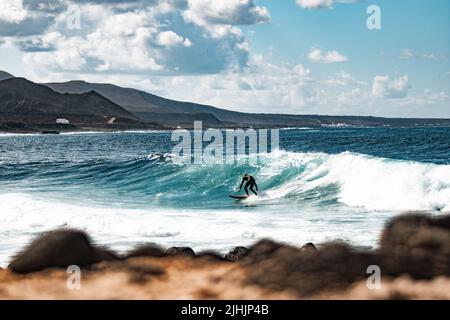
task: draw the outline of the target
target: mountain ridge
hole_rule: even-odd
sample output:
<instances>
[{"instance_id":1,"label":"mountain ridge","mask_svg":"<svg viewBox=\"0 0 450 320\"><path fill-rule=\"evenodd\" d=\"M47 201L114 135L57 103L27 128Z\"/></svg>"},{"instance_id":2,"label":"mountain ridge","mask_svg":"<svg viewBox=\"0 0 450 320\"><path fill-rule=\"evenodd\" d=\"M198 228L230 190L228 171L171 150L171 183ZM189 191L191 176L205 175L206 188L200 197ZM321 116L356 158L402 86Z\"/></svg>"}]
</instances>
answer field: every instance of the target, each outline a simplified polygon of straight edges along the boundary
<instances>
[{"instance_id":1,"label":"mountain ridge","mask_svg":"<svg viewBox=\"0 0 450 320\"><path fill-rule=\"evenodd\" d=\"M24 78L18 78L14 77L0 81L0 129L26 131L38 131L42 128L46 130L52 128L72 129L99 128L107 129L137 127L148 127L139 118L100 94L92 90L81 94L59 93L46 86L32 82ZM65 125L58 123L57 119L63 119Z\"/></svg>"},{"instance_id":2,"label":"mountain ridge","mask_svg":"<svg viewBox=\"0 0 450 320\"><path fill-rule=\"evenodd\" d=\"M3 75L6 79L0 81L0 131L9 131L34 130L33 127L55 127L55 117L68 117L71 124L80 130L93 129L103 130L152 129L192 128L194 121L202 121L204 127L225 128L266 128L344 126L369 127L388 127L441 126L450 127L450 119L402 118L391 118L367 116L300 115L292 114L247 113L223 109L207 105L168 99L143 91L131 88L126 88L107 83L92 83L81 80L37 84L24 78L16 78L5 71L0 71L0 80ZM57 126L62 130L69 130L69 126ZM13 128L5 127L5 123L12 124Z\"/></svg>"},{"instance_id":3,"label":"mountain ridge","mask_svg":"<svg viewBox=\"0 0 450 320\"><path fill-rule=\"evenodd\" d=\"M0 70L0 81L12 78L13 78L15 77L11 74L7 72Z\"/></svg>"},{"instance_id":4,"label":"mountain ridge","mask_svg":"<svg viewBox=\"0 0 450 320\"><path fill-rule=\"evenodd\" d=\"M187 121L192 123L192 117L186 114L197 115L198 120L202 120L205 126L234 127L315 127L339 125L362 126L381 126L385 125L396 126L413 126L415 122L419 125L436 125L441 123L450 127L450 119L400 118L392 118L368 116L344 116L322 115L306 115L262 113L247 113L222 109L207 105L188 102L184 102L163 98L147 92L131 88L124 88L116 85L101 83L91 83L80 80L75 81L46 83L46 85L58 92L68 92L72 93L83 92L88 89L97 91L136 115L144 121L155 121L170 126L185 126ZM217 121L211 122L205 118L205 114L210 114L223 123L218 125ZM130 98L124 102L123 96ZM132 95L136 100L131 99Z\"/></svg>"}]
</instances>

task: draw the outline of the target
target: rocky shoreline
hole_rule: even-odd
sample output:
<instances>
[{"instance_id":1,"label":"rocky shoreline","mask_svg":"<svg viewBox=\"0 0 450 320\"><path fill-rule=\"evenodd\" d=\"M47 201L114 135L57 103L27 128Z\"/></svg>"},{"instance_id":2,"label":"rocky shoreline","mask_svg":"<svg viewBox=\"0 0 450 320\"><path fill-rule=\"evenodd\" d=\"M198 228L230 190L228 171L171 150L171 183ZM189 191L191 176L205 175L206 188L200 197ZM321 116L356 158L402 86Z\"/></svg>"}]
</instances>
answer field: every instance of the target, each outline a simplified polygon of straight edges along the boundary
<instances>
[{"instance_id":1,"label":"rocky shoreline","mask_svg":"<svg viewBox=\"0 0 450 320\"><path fill-rule=\"evenodd\" d=\"M30 124L11 122L4 123L0 123L0 134L44 134L48 133L57 134L61 133L92 132L92 131L109 133L110 132L132 131L141 130L143 131L148 130L169 130L173 129L165 126L155 124L141 125L124 124L120 123L114 124L83 125L63 124L51 124L47 123L39 124Z\"/></svg>"},{"instance_id":2,"label":"rocky shoreline","mask_svg":"<svg viewBox=\"0 0 450 320\"><path fill-rule=\"evenodd\" d=\"M0 299L450 299L450 215L433 217L421 214L407 214L395 218L386 224L381 236L379 248L371 251L359 250L344 243L328 243L315 246L311 243L297 247L279 243L267 239L261 240L250 247L236 247L224 256L214 252L196 252L188 247L175 247L164 249L152 243L138 247L124 254L118 254L104 247L96 246L84 232L71 229L58 229L39 236L13 258L8 268L0 271ZM70 290L67 285L69 275L66 268L72 265L81 267L80 289ZM375 288L368 285L371 275L369 266L379 267L381 278L380 286Z\"/></svg>"}]
</instances>

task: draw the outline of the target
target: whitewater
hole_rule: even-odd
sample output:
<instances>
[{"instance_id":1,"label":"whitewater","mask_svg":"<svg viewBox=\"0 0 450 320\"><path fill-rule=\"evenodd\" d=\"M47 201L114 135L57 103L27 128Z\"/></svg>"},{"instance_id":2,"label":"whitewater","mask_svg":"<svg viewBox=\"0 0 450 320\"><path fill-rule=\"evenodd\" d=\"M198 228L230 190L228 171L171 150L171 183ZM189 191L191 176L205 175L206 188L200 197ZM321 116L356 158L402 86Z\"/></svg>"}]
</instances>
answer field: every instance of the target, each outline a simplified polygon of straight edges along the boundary
<instances>
[{"instance_id":1,"label":"whitewater","mask_svg":"<svg viewBox=\"0 0 450 320\"><path fill-rule=\"evenodd\" d=\"M215 249L224 252L238 245L248 245L262 238L270 238L298 245L308 242L321 243L337 240L348 242L356 246L375 247L384 223L391 217L408 211L420 211L435 215L450 213L450 165L448 161L450 138L448 129L411 130L345 129L281 130L280 150L272 153L252 154L247 157L258 157L256 164L239 164L191 165L179 164L171 152L170 134L162 132L147 132L53 136L0 136L0 266L4 267L15 253L38 234L59 227L72 227L86 230L96 242L120 251L127 250L138 244L154 242L164 246L189 246L197 250ZM243 201L230 200L228 195L236 192L241 177L247 171L257 179L261 194Z\"/></svg>"}]
</instances>

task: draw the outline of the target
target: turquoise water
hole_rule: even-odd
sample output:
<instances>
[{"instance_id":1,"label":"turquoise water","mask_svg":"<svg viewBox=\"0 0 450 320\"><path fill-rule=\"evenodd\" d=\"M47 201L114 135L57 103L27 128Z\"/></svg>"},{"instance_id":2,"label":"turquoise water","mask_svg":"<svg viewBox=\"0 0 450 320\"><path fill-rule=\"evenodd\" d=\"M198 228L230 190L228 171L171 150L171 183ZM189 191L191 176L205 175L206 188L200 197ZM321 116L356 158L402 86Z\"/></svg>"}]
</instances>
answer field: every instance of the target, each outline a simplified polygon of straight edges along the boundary
<instances>
[{"instance_id":1,"label":"turquoise water","mask_svg":"<svg viewBox=\"0 0 450 320\"><path fill-rule=\"evenodd\" d=\"M138 243L157 242L162 245L188 245L196 249L216 249L224 251L236 245L247 245L264 236L291 243L321 242L337 239L365 246L376 246L380 231L387 218L406 211L417 210L438 214L450 212L450 128L379 129L326 128L322 129L293 129L280 131L280 150L273 153L248 155L256 164L235 164L193 165L179 164L172 152L171 132L95 133L54 135L0 135L0 265L4 265L12 255L36 233L63 225L86 229L97 242L107 244L118 250L125 250ZM255 177L262 192L259 197L252 197L244 201L233 201L227 195L236 192L241 177L246 171Z\"/></svg>"}]
</instances>

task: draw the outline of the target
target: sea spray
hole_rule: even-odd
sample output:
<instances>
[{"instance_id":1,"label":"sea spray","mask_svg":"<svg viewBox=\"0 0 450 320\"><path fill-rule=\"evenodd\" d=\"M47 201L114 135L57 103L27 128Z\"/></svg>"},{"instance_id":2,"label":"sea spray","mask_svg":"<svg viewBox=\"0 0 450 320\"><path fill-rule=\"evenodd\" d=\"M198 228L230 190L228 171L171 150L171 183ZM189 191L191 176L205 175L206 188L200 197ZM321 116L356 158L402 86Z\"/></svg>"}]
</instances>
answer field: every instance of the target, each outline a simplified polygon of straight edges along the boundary
<instances>
[{"instance_id":1,"label":"sea spray","mask_svg":"<svg viewBox=\"0 0 450 320\"><path fill-rule=\"evenodd\" d=\"M251 128L247 129L228 129L224 131L212 128L203 131L202 121L194 121L194 130L191 132L185 129L177 129L172 132L171 141L178 143L172 148L172 153L178 156L176 161L186 164L193 164L197 165L206 164L244 164L247 162L254 165L258 162L258 157L241 157L245 155L257 154L273 152L279 149L279 129L270 129L270 145L268 142L269 131L265 129L256 130Z\"/></svg>"}]
</instances>

